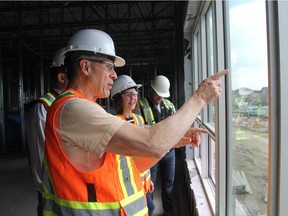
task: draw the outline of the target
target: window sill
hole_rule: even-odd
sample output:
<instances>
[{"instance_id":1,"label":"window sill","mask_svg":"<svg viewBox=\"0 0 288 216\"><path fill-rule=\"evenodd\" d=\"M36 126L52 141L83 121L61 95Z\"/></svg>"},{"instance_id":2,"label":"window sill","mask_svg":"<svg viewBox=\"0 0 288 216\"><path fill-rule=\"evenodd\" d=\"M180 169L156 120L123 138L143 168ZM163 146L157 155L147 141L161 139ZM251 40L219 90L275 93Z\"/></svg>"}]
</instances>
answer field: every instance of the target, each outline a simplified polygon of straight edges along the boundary
<instances>
[{"instance_id":1,"label":"window sill","mask_svg":"<svg viewBox=\"0 0 288 216\"><path fill-rule=\"evenodd\" d=\"M196 166L194 160L190 159L186 159L187 166L189 174L190 180L190 186L191 190L193 190L195 196L195 200L197 204L196 209L197 207L198 215L213 216L214 214L212 209L214 208L210 205L210 203L208 197L209 196L211 200L212 195L212 191L207 197L207 190L205 190L204 185L207 187L209 183L208 184L208 180L202 180L205 182L202 182Z\"/></svg>"}]
</instances>

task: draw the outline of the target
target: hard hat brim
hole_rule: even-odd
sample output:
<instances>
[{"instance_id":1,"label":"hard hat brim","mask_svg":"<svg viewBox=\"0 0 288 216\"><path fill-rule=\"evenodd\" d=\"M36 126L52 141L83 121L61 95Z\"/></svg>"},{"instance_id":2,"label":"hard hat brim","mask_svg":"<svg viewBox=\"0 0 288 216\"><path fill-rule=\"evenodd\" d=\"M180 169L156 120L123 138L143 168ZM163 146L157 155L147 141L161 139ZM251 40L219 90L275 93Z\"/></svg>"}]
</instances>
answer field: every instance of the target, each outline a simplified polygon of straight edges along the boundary
<instances>
[{"instance_id":1,"label":"hard hat brim","mask_svg":"<svg viewBox=\"0 0 288 216\"><path fill-rule=\"evenodd\" d=\"M165 98L166 98L170 97L170 93L169 92L167 93L163 93L157 92L154 88L154 90L158 96Z\"/></svg>"},{"instance_id":2,"label":"hard hat brim","mask_svg":"<svg viewBox=\"0 0 288 216\"><path fill-rule=\"evenodd\" d=\"M118 56L115 56L115 62L114 63L116 67L123 67L125 64L125 60L122 58Z\"/></svg>"},{"instance_id":3,"label":"hard hat brim","mask_svg":"<svg viewBox=\"0 0 288 216\"><path fill-rule=\"evenodd\" d=\"M136 84L137 89L141 88L142 86L142 84Z\"/></svg>"},{"instance_id":4,"label":"hard hat brim","mask_svg":"<svg viewBox=\"0 0 288 216\"><path fill-rule=\"evenodd\" d=\"M66 48L63 52L64 57L68 52L73 51L87 51L92 53L97 54L97 53L97 52L94 52L88 49L82 48L73 48L70 47ZM118 56L112 56L111 54L111 57L115 58L114 65L115 63L115 67L123 67L126 63L124 59ZM102 54L104 53L98 52L99 53ZM105 55L109 56L106 54L105 54Z\"/></svg>"}]
</instances>

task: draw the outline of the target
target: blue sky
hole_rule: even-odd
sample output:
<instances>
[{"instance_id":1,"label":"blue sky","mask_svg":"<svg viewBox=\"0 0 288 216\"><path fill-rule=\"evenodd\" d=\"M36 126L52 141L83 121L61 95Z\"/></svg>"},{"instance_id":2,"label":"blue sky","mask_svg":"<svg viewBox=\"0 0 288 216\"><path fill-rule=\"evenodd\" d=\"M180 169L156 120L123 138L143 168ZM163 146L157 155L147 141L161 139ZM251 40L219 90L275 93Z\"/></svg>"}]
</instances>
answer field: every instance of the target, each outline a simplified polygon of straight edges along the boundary
<instances>
[{"instance_id":1,"label":"blue sky","mask_svg":"<svg viewBox=\"0 0 288 216\"><path fill-rule=\"evenodd\" d=\"M230 1L230 29L231 51L231 66L232 88L237 89L243 87L247 87L256 90L260 90L264 87L268 86L267 57L266 19L265 2L264 0L246 0L238 1Z\"/></svg>"}]
</instances>

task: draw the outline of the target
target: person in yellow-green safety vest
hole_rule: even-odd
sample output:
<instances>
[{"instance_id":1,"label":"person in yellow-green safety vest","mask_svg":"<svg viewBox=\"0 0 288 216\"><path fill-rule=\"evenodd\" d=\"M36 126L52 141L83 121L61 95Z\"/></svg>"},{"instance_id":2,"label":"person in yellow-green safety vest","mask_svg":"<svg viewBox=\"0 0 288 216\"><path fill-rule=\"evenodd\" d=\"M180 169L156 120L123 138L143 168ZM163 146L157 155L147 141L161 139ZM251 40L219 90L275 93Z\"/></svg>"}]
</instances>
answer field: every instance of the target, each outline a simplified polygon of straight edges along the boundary
<instances>
[{"instance_id":1,"label":"person in yellow-green safety vest","mask_svg":"<svg viewBox=\"0 0 288 216\"><path fill-rule=\"evenodd\" d=\"M146 124L153 125L174 114L176 111L173 103L167 99L171 95L169 90L170 86L170 82L166 76L160 75L154 78L150 83L150 87L148 93L148 97L141 100L139 102L141 109L141 113L144 118ZM174 215L173 210L173 191L175 172L175 151L173 148L167 152L163 158L151 168L151 177L153 182L156 182L158 173L161 175L161 190L162 206L164 210L164 215Z\"/></svg>"},{"instance_id":2,"label":"person in yellow-green safety vest","mask_svg":"<svg viewBox=\"0 0 288 216\"><path fill-rule=\"evenodd\" d=\"M225 70L215 74L203 81L195 92L175 114L148 128L141 128L106 112L96 101L100 98L108 98L114 82L117 78L115 67L121 67L125 65L125 60L116 55L113 40L108 34L100 30L92 29L84 29L75 33L68 41L64 52L65 56L64 64L67 71L69 83L66 91L60 95L48 110L45 134L45 150L42 192L44 215L147 215L148 211L140 174L154 165L172 148L176 148L191 144L196 147L200 145L200 137L198 133L207 131L191 127L198 113L211 102L220 97L221 93L221 77L226 75L229 71ZM123 156L133 157L132 163Z\"/></svg>"},{"instance_id":3,"label":"person in yellow-green safety vest","mask_svg":"<svg viewBox=\"0 0 288 216\"><path fill-rule=\"evenodd\" d=\"M38 215L42 215L42 197L41 193L42 173L42 165L44 154L45 127L47 111L53 102L62 91L66 89L68 82L66 73L64 69L64 57L63 53L64 47L56 52L52 59L50 66L50 91L44 95L26 105L25 118L25 127L27 139L29 155L29 164L31 173L35 184L36 190L38 194L38 205L37 209Z\"/></svg>"},{"instance_id":4,"label":"person in yellow-green safety vest","mask_svg":"<svg viewBox=\"0 0 288 216\"><path fill-rule=\"evenodd\" d=\"M144 120L142 116L135 113L133 113L139 109L138 100L138 94L139 96L138 89L143 85L139 84L136 84L130 76L126 75L120 75L114 82L113 86L111 90L111 97L113 101L114 111L116 115L123 120L127 121L140 127L145 127ZM144 172L140 173L143 184L147 202L149 216L152 216L155 207L152 199L151 194L154 190L154 185L151 179L150 168Z\"/></svg>"}]
</instances>

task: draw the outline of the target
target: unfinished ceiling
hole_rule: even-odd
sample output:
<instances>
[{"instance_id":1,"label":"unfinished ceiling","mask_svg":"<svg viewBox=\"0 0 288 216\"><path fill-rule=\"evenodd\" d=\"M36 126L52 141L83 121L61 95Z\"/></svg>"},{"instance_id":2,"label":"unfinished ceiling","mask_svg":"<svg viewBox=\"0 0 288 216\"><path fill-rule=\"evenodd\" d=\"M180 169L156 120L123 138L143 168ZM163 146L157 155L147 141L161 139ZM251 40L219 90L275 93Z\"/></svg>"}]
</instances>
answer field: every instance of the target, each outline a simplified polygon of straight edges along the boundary
<instances>
[{"instance_id":1,"label":"unfinished ceiling","mask_svg":"<svg viewBox=\"0 0 288 216\"><path fill-rule=\"evenodd\" d=\"M6 67L13 65L22 64L27 67L37 64L39 68L48 66L50 61L55 51L64 46L70 36L80 29L89 28L99 29L108 33L114 40L117 55L121 56L126 60L127 66L117 69L118 74L124 73L133 75L137 79L150 79L155 73L160 74L166 74L168 77L175 72L176 57L175 48L177 36L176 32L177 27L181 29L184 22L187 4L189 2L181 1L81 1L0 1L0 15L2 64Z\"/></svg>"}]
</instances>

